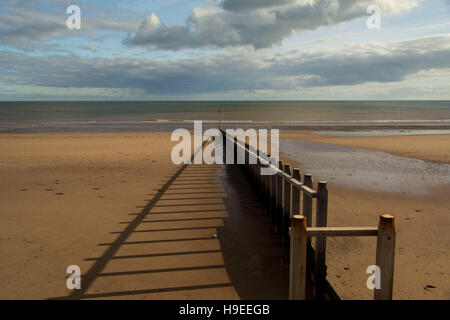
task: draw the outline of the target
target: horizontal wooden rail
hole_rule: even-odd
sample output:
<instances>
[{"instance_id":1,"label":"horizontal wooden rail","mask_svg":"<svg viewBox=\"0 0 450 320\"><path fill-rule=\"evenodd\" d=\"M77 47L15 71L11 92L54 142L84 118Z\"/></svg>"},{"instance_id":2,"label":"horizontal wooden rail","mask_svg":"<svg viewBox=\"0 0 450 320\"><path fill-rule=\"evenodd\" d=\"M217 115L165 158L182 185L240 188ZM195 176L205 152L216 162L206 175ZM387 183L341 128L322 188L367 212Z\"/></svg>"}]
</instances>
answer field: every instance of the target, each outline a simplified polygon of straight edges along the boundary
<instances>
[{"instance_id":1,"label":"horizontal wooden rail","mask_svg":"<svg viewBox=\"0 0 450 320\"><path fill-rule=\"evenodd\" d=\"M257 195L261 200L265 209L268 219L275 224L275 231L281 235L283 244L290 247L290 265L289 298L294 300L310 298L317 299L335 299L339 298L337 294L327 280L326 251L326 237L377 237L376 264L380 269L381 287L373 291L375 300L392 299L396 234L394 217L390 215L381 215L378 227L327 227L328 203L328 191L326 182L321 181L317 182L317 191L313 189L313 179L311 175L304 174L302 184L300 170L282 162L234 137L229 136L225 131L221 130L223 137L224 152L223 156L226 163L243 164L242 168L249 179L254 185ZM312 281L313 288L311 297L307 296L307 281ZM262 175L261 168L270 169L274 175ZM232 142L233 148L230 155L226 154L229 147L228 142ZM238 147L243 149L244 157L238 155ZM313 198L315 202L315 214L313 218ZM275 160L276 166L271 164ZM313 249L313 239L315 244Z\"/></svg>"},{"instance_id":2,"label":"horizontal wooden rail","mask_svg":"<svg viewBox=\"0 0 450 320\"><path fill-rule=\"evenodd\" d=\"M308 236L313 237L357 237L374 236L378 236L378 227L310 227L307 228Z\"/></svg>"},{"instance_id":3,"label":"horizontal wooden rail","mask_svg":"<svg viewBox=\"0 0 450 320\"><path fill-rule=\"evenodd\" d=\"M225 132L225 137L234 143L242 149L250 154L261 163L262 167L271 168L275 173L274 175L280 176L282 178L286 181L290 183L293 187L305 193L314 198L317 197L317 192L311 188L305 185L291 176L279 169L272 165L268 160L261 156L256 152L254 152L241 143L244 143L241 141L236 142L233 138L232 140Z\"/></svg>"}]
</instances>

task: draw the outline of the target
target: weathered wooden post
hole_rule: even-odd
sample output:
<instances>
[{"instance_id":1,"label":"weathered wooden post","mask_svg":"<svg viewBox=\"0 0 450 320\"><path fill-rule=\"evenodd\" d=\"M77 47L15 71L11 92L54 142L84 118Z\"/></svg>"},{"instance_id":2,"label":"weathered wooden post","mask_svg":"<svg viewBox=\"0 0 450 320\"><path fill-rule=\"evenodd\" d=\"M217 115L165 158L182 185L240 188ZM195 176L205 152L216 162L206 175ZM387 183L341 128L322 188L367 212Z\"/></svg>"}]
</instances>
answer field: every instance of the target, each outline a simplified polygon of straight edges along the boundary
<instances>
[{"instance_id":1,"label":"weathered wooden post","mask_svg":"<svg viewBox=\"0 0 450 320\"><path fill-rule=\"evenodd\" d=\"M315 273L318 286L318 291L319 297L323 297L324 291L324 283L327 275L326 266L326 237L322 236L320 237L316 237L315 246ZM316 227L327 227L328 194L327 183L323 181L319 181L318 186L317 195L316 212Z\"/></svg>"},{"instance_id":2,"label":"weathered wooden post","mask_svg":"<svg viewBox=\"0 0 450 320\"><path fill-rule=\"evenodd\" d=\"M282 193L283 187L283 179L278 174L277 177L277 183L276 204L276 232L280 234L282 233L283 203L282 197L283 191ZM283 171L283 162L279 160L279 170Z\"/></svg>"},{"instance_id":3,"label":"weathered wooden post","mask_svg":"<svg viewBox=\"0 0 450 320\"><path fill-rule=\"evenodd\" d=\"M306 296L306 282L307 256L306 252L307 246L307 228L306 217L299 215L294 215L292 218L292 222L290 230L290 266L289 289L289 300L305 300Z\"/></svg>"},{"instance_id":4,"label":"weathered wooden post","mask_svg":"<svg viewBox=\"0 0 450 320\"><path fill-rule=\"evenodd\" d=\"M292 215L299 215L300 213L300 190L296 188L293 187L292 190ZM296 167L293 171L293 178L300 182L301 182L301 171L297 168Z\"/></svg>"},{"instance_id":5,"label":"weathered wooden post","mask_svg":"<svg viewBox=\"0 0 450 320\"><path fill-rule=\"evenodd\" d=\"M233 149L234 151L234 165L237 165L238 163L238 156L237 156L239 148L238 149L237 142L237 137L234 137L233 141L234 141Z\"/></svg>"},{"instance_id":6,"label":"weathered wooden post","mask_svg":"<svg viewBox=\"0 0 450 320\"><path fill-rule=\"evenodd\" d=\"M374 300L392 300L393 296L393 286L394 264L395 253L396 235L395 218L391 215L381 215L379 222L377 240L376 265L380 268L381 284L381 289L375 289L374 296Z\"/></svg>"},{"instance_id":7,"label":"weathered wooden post","mask_svg":"<svg viewBox=\"0 0 450 320\"><path fill-rule=\"evenodd\" d=\"M260 150L257 150L258 157L257 158L256 172L257 186L256 190L257 192L258 198L261 199L261 183L262 185L261 176L261 163L259 155L260 155Z\"/></svg>"},{"instance_id":8,"label":"weathered wooden post","mask_svg":"<svg viewBox=\"0 0 450 320\"><path fill-rule=\"evenodd\" d=\"M305 217L307 222L307 226L310 227L312 226L312 202L313 198L308 194L304 192L303 195L303 214ZM308 258L308 267L311 269L314 263L314 257L312 248L311 244L311 240L309 237L307 248L308 248L307 252ZM303 184L308 187L312 189L313 187L313 179L311 174L305 174L304 176L304 180ZM312 273L313 278L314 277L314 273Z\"/></svg>"},{"instance_id":9,"label":"weathered wooden post","mask_svg":"<svg viewBox=\"0 0 450 320\"><path fill-rule=\"evenodd\" d=\"M284 181L283 204L283 214L282 239L282 243L287 246L289 243L288 238L289 240L289 234L288 230L290 225L291 225L291 191L292 187L290 182L286 180ZM291 167L288 163L284 167L284 172L290 176L292 175Z\"/></svg>"},{"instance_id":10,"label":"weathered wooden post","mask_svg":"<svg viewBox=\"0 0 450 320\"><path fill-rule=\"evenodd\" d=\"M223 161L225 165L226 163L226 142L227 138L226 140L226 135L225 131L221 130L222 134L223 142Z\"/></svg>"},{"instance_id":11,"label":"weathered wooden post","mask_svg":"<svg viewBox=\"0 0 450 320\"><path fill-rule=\"evenodd\" d=\"M245 164L244 164L245 166L247 175L249 176L249 171L250 167L249 160L249 147L248 143L245 143Z\"/></svg>"},{"instance_id":12,"label":"weathered wooden post","mask_svg":"<svg viewBox=\"0 0 450 320\"><path fill-rule=\"evenodd\" d=\"M265 207L266 213L266 214L270 219L270 175L266 175L268 174L264 175L264 187L265 185L264 192L264 200L263 202ZM265 164L265 166L263 166L267 169L270 168L270 154L268 154L266 160L269 161L269 164Z\"/></svg>"},{"instance_id":13,"label":"weathered wooden post","mask_svg":"<svg viewBox=\"0 0 450 320\"><path fill-rule=\"evenodd\" d=\"M254 185L255 181L255 164L250 164L250 172L251 181ZM250 144L249 146L249 163L250 163L250 159L251 157L253 161L254 159L254 150L252 146ZM252 155L250 157L250 153L251 151Z\"/></svg>"},{"instance_id":14,"label":"weathered wooden post","mask_svg":"<svg viewBox=\"0 0 450 320\"><path fill-rule=\"evenodd\" d=\"M303 195L303 214L306 218L307 222L307 226L310 227L312 226L312 197L305 193ZM304 174L304 185L312 189L313 187L313 180L312 175L308 174Z\"/></svg>"},{"instance_id":15,"label":"weathered wooden post","mask_svg":"<svg viewBox=\"0 0 450 320\"><path fill-rule=\"evenodd\" d=\"M278 175L274 174L270 176L270 215L271 223L275 223L277 221L275 220L276 214L276 202L277 182L277 176ZM271 163L277 163L276 159L272 159Z\"/></svg>"},{"instance_id":16,"label":"weathered wooden post","mask_svg":"<svg viewBox=\"0 0 450 320\"><path fill-rule=\"evenodd\" d=\"M262 170L265 166L263 162L263 161L261 161L260 164L260 168L259 172L261 185L260 183L260 194L261 202L264 206L265 196L265 186L266 182L265 177L262 173ZM261 160L263 160L263 153L261 152L260 154Z\"/></svg>"}]
</instances>

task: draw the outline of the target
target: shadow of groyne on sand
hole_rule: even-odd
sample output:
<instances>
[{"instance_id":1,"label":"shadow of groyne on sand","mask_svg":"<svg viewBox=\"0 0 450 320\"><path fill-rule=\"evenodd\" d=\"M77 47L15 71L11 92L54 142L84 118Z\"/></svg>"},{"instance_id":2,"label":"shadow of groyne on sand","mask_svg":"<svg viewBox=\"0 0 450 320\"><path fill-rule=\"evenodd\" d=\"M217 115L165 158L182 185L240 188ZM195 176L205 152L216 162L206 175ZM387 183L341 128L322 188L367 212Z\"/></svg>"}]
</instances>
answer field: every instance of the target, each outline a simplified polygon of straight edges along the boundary
<instances>
[{"instance_id":1,"label":"shadow of groyne on sand","mask_svg":"<svg viewBox=\"0 0 450 320\"><path fill-rule=\"evenodd\" d=\"M84 259L94 263L82 277L81 290L72 290L68 296L56 299L244 299L288 299L288 289L289 253L281 246L277 237L273 237L272 225L267 221L262 207L238 166L185 164L172 172L167 181L151 194L152 197L139 213L127 214L131 221L122 221L123 230L110 232L117 236L114 241L96 244L106 248L102 255Z\"/></svg>"}]
</instances>

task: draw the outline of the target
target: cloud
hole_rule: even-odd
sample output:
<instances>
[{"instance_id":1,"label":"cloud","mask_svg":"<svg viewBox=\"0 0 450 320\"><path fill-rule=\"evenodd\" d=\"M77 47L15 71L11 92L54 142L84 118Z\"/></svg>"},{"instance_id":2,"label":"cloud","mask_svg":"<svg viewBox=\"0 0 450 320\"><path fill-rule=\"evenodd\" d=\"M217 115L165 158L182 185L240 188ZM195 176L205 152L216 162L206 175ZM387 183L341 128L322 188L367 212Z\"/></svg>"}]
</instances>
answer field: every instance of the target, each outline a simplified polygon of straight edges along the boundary
<instances>
[{"instance_id":1,"label":"cloud","mask_svg":"<svg viewBox=\"0 0 450 320\"><path fill-rule=\"evenodd\" d=\"M239 11L248 11L260 8L266 8L279 6L289 4L293 4L299 1L293 0L224 0L222 5L225 10L234 11L238 12ZM308 2L313 5L314 0L309 1L302 1L304 2Z\"/></svg>"},{"instance_id":2,"label":"cloud","mask_svg":"<svg viewBox=\"0 0 450 320\"><path fill-rule=\"evenodd\" d=\"M388 43L372 43L349 45L342 51L305 50L301 49L276 54L268 50L257 51L239 50L210 57L172 61L165 60L120 58L116 59L99 58L91 59L64 56L44 57L33 57L17 53L0 52L0 82L18 85L29 85L66 88L115 88L144 89L148 94L163 95L181 95L259 90L295 90L299 88L354 85L369 83L385 83L398 82L421 71L450 68L450 34L439 35Z\"/></svg>"},{"instance_id":3,"label":"cloud","mask_svg":"<svg viewBox=\"0 0 450 320\"><path fill-rule=\"evenodd\" d=\"M138 31L123 42L127 44L153 47L162 49L177 50L186 48L215 47L232 47L250 45L256 48L266 48L279 43L295 31L313 30L321 26L332 25L357 18L367 16L366 10L369 5L378 5L384 14L398 13L409 10L418 5L419 0L271 0L225 0L220 8L207 8L197 7L190 14L184 26L177 25L171 26L165 24L153 13L143 21Z\"/></svg>"},{"instance_id":4,"label":"cloud","mask_svg":"<svg viewBox=\"0 0 450 320\"><path fill-rule=\"evenodd\" d=\"M131 21L122 21L104 18L100 19L89 19L82 16L82 30L68 30L66 24L67 15L64 10L61 14L51 14L19 7L10 7L4 12L0 14L0 44L12 46L24 50L40 50L42 43L50 39L63 37L86 36L91 33L99 31L111 30L129 32L135 31L139 27L139 22Z\"/></svg>"}]
</instances>

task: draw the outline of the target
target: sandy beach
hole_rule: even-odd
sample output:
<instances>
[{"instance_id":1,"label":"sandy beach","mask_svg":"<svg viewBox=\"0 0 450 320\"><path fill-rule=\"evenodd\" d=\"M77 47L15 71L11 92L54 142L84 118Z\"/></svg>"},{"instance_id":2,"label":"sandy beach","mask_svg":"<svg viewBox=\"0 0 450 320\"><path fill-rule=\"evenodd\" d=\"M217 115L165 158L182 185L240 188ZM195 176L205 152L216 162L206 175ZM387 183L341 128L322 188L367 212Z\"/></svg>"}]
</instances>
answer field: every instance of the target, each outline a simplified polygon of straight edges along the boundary
<instances>
[{"instance_id":1,"label":"sandy beach","mask_svg":"<svg viewBox=\"0 0 450 320\"><path fill-rule=\"evenodd\" d=\"M121 224L150 200L149 190L157 190L177 168L170 161L170 133L148 133L74 134L0 134L0 173L2 177L0 184L0 234L0 250L2 257L0 263L1 299L41 299L67 296L65 267L76 264L86 271L95 263L84 259L100 256L106 249L98 244L111 242L117 235L110 232L122 230ZM448 228L450 224L448 195L450 188L440 188L431 195L422 197L348 189L334 182L330 184L329 226L375 226L381 213L396 215L398 232L394 293L394 299L450 299L450 290L448 250L450 243ZM330 239L328 247L328 278L343 299L371 299L373 294L365 286L367 276L364 269L375 260L375 239ZM354 137L337 137L317 135L307 132L283 132L281 138L320 142L379 150L402 156L450 164L450 136ZM240 298L239 292L214 289L219 298ZM154 294L151 298L178 298L174 293ZM185 298L204 298L209 295L191 291ZM218 264L223 263L221 256L214 256ZM202 236L201 230L197 233L190 237ZM288 160L293 164L301 167L300 163ZM226 271L219 277L227 278ZM103 289L99 281L97 288Z\"/></svg>"},{"instance_id":2,"label":"sandy beach","mask_svg":"<svg viewBox=\"0 0 450 320\"><path fill-rule=\"evenodd\" d=\"M448 197L450 185L435 186L432 191L420 196L413 190L406 192L397 192L390 190L376 192L346 187L338 180L329 182L329 226L347 226L376 225L380 212L396 216L398 237L396 255L395 287L394 292L396 299L450 299L450 282L448 274L448 249L450 242L448 234L450 222L450 208ZM406 158L420 159L425 161L446 164L450 163L450 135L375 136L365 137L320 135L310 132L284 132L279 136L283 139L313 142L375 150ZM360 298L361 294L366 298L370 298L370 293L355 289L353 284L364 281L364 266L373 263L375 248L374 240L360 238L344 239L330 238L327 250L329 259L328 268L329 279L342 297L350 299ZM302 163L285 157L285 161L302 168Z\"/></svg>"},{"instance_id":3,"label":"sandy beach","mask_svg":"<svg viewBox=\"0 0 450 320\"><path fill-rule=\"evenodd\" d=\"M292 139L302 141L322 142L337 145L356 147L387 152L394 155L419 159L426 161L450 164L450 135L419 135L397 136L371 136L373 137L349 136L345 137L328 135L321 135L306 131L299 132L291 131L284 131L279 138Z\"/></svg>"}]
</instances>

